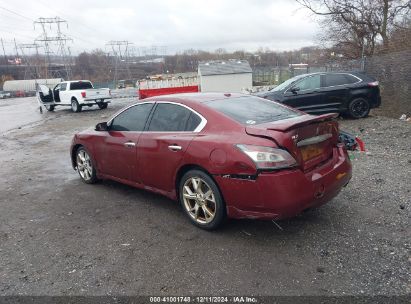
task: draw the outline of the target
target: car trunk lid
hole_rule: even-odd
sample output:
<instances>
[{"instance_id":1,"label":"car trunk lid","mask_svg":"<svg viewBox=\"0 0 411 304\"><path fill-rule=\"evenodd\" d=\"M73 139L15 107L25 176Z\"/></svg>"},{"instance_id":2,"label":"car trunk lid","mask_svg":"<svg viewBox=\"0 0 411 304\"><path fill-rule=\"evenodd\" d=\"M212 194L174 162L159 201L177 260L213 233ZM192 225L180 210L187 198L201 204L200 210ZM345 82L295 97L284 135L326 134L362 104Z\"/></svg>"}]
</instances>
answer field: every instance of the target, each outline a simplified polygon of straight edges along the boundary
<instances>
[{"instance_id":1,"label":"car trunk lid","mask_svg":"<svg viewBox=\"0 0 411 304\"><path fill-rule=\"evenodd\" d=\"M314 167L326 161L332 157L333 149L338 144L338 125L335 119L338 115L332 113L318 116L308 115L308 114L273 122L250 126L246 126L246 132L250 135L268 138L274 141L279 147L287 150L298 162L304 171L310 170Z\"/></svg>"}]
</instances>

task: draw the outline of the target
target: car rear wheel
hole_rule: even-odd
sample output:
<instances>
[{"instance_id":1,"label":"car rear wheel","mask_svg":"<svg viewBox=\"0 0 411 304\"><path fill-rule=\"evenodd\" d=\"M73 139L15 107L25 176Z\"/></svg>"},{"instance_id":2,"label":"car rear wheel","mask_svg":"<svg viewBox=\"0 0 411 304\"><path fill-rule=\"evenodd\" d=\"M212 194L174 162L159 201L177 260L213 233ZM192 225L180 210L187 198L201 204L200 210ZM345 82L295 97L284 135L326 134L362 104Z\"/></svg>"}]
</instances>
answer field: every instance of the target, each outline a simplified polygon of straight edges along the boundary
<instances>
[{"instance_id":1,"label":"car rear wheel","mask_svg":"<svg viewBox=\"0 0 411 304\"><path fill-rule=\"evenodd\" d=\"M55 110L55 106L53 105L49 105L45 104L45 109L46 107L47 111L54 111Z\"/></svg>"},{"instance_id":2,"label":"car rear wheel","mask_svg":"<svg viewBox=\"0 0 411 304\"><path fill-rule=\"evenodd\" d=\"M367 117L370 111L370 106L368 100L367 100L363 98L357 98L352 100L349 104L348 111L350 116L355 119Z\"/></svg>"},{"instance_id":3,"label":"car rear wheel","mask_svg":"<svg viewBox=\"0 0 411 304\"><path fill-rule=\"evenodd\" d=\"M179 197L184 210L193 224L203 229L210 230L215 229L222 224L226 215L224 202L221 194L217 186L211 177L204 172L199 170L189 170L181 179L179 187Z\"/></svg>"},{"instance_id":4,"label":"car rear wheel","mask_svg":"<svg viewBox=\"0 0 411 304\"><path fill-rule=\"evenodd\" d=\"M79 104L77 100L73 98L71 101L71 108L73 112L77 112L75 113L81 112L82 108Z\"/></svg>"},{"instance_id":5,"label":"car rear wheel","mask_svg":"<svg viewBox=\"0 0 411 304\"><path fill-rule=\"evenodd\" d=\"M90 184L95 183L97 180L96 171L92 163L91 157L87 151L84 147L80 147L76 152L76 162L77 170L81 178L85 183Z\"/></svg>"},{"instance_id":6,"label":"car rear wheel","mask_svg":"<svg viewBox=\"0 0 411 304\"><path fill-rule=\"evenodd\" d=\"M108 104L103 102L99 102L98 105L99 108L102 109L106 109L108 105Z\"/></svg>"}]
</instances>

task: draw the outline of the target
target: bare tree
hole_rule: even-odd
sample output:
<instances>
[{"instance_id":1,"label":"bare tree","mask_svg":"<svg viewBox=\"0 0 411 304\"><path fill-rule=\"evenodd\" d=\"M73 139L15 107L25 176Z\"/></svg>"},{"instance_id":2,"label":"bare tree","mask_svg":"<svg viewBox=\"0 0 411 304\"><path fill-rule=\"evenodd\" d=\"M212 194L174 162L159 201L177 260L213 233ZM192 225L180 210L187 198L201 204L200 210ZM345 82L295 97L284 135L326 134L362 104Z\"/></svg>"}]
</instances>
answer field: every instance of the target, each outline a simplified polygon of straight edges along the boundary
<instances>
[{"instance_id":1,"label":"bare tree","mask_svg":"<svg viewBox=\"0 0 411 304\"><path fill-rule=\"evenodd\" d=\"M410 13L411 7L411 0L294 0L315 14L323 17L322 26L325 30L323 32L323 38L327 39L336 46L340 48L344 54L348 57L358 56L358 54L373 55L376 51L376 44L381 41L384 50L388 49L390 36L391 32L400 26L405 17Z\"/></svg>"}]
</instances>

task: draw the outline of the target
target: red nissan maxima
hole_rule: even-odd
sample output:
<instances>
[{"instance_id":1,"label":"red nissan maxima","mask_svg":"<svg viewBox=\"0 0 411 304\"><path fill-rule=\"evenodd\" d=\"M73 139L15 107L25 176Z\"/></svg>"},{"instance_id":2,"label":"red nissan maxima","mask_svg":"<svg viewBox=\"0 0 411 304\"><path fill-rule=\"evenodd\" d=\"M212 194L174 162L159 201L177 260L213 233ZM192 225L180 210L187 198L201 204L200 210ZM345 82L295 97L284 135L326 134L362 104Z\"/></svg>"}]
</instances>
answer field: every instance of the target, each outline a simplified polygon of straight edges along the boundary
<instances>
[{"instance_id":1,"label":"red nissan maxima","mask_svg":"<svg viewBox=\"0 0 411 304\"><path fill-rule=\"evenodd\" d=\"M313 116L272 101L249 95L214 93L198 93L154 97L124 108L108 121L97 124L95 128L78 133L73 138L71 149L72 164L84 182L91 184L100 179L111 179L125 184L159 193L179 202L192 223L204 229L215 229L227 218L280 219L296 215L306 209L322 205L336 196L351 178L351 164L344 145L338 141L339 132L335 114Z\"/></svg>"}]
</instances>

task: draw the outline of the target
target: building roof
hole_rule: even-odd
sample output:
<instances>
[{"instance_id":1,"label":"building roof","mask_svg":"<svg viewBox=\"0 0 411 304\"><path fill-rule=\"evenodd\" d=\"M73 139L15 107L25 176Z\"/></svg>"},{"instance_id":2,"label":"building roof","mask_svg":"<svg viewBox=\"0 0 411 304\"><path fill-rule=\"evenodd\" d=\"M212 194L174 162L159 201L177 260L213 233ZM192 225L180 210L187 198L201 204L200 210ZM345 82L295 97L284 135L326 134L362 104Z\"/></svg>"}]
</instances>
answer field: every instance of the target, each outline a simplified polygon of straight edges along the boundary
<instances>
[{"instance_id":1,"label":"building roof","mask_svg":"<svg viewBox=\"0 0 411 304\"><path fill-rule=\"evenodd\" d=\"M229 60L227 61L214 61L199 63L198 70L199 75L203 76L216 75L236 74L245 73L252 73L252 70L247 60Z\"/></svg>"}]
</instances>

